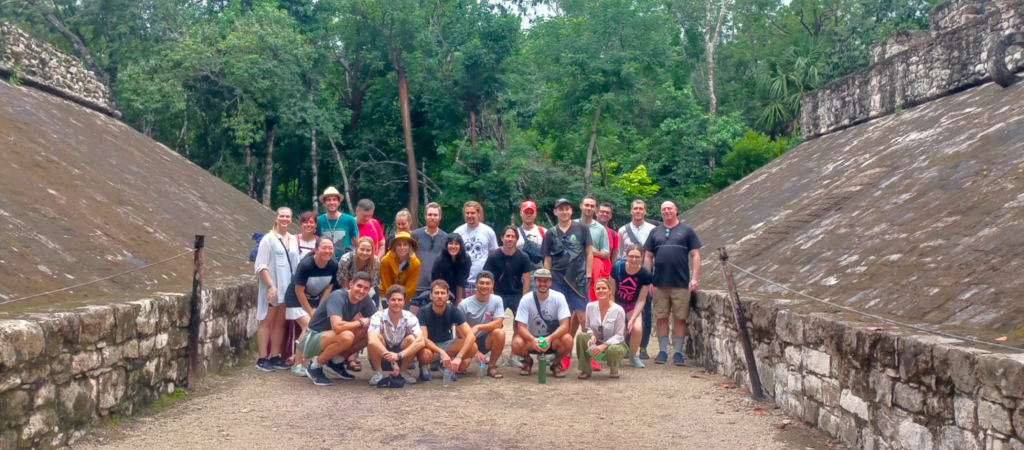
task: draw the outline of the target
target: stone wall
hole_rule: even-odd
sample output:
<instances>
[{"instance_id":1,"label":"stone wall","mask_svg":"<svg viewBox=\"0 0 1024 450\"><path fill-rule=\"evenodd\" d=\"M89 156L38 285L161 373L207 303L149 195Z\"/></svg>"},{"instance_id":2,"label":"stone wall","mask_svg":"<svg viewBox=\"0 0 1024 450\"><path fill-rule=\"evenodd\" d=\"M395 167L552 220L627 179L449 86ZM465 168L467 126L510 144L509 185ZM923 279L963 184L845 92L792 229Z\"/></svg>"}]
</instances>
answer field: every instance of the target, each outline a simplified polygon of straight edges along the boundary
<instances>
[{"instance_id":1,"label":"stone wall","mask_svg":"<svg viewBox=\"0 0 1024 450\"><path fill-rule=\"evenodd\" d=\"M0 449L29 448L57 448L75 441L92 424L115 415L127 415L186 384L188 325L190 317L190 295L168 295L122 303L91 306L65 312L26 315L22 320L0 320ZM203 293L199 374L216 373L225 365L234 365L250 345L249 337L255 333L256 283L251 279L228 286L205 289Z\"/></svg>"},{"instance_id":2,"label":"stone wall","mask_svg":"<svg viewBox=\"0 0 1024 450\"><path fill-rule=\"evenodd\" d=\"M1024 1L966 0L950 0L934 7L930 14L932 23L930 31L898 32L871 47L872 65L802 96L800 127L805 140L829 133L957 92L990 80L987 65L990 45L1005 35L1022 29L1021 20L1024 16ZM1010 69L1015 72L1022 69L1020 48L1016 48L1007 59Z\"/></svg>"},{"instance_id":3,"label":"stone wall","mask_svg":"<svg viewBox=\"0 0 1024 450\"><path fill-rule=\"evenodd\" d=\"M6 78L13 76L18 78L20 82L33 87L75 102L115 117L120 117L119 113L111 101L111 94L106 86L99 82L93 73L85 68L79 59L63 53L58 49L34 38L18 28L6 22L0 21L0 74Z\"/></svg>"},{"instance_id":4,"label":"stone wall","mask_svg":"<svg viewBox=\"0 0 1024 450\"><path fill-rule=\"evenodd\" d=\"M883 331L870 331L866 324L843 321L839 315L812 311L798 300L744 300L761 381L770 401L850 447L858 449L955 450L1024 450L1024 354L1002 354L957 345L958 341L927 335L909 334L890 326ZM723 291L709 291L698 294L699 313L692 326L693 346L698 362L707 369L729 376L738 383L749 386L746 363L736 334L730 302Z\"/></svg>"}]
</instances>

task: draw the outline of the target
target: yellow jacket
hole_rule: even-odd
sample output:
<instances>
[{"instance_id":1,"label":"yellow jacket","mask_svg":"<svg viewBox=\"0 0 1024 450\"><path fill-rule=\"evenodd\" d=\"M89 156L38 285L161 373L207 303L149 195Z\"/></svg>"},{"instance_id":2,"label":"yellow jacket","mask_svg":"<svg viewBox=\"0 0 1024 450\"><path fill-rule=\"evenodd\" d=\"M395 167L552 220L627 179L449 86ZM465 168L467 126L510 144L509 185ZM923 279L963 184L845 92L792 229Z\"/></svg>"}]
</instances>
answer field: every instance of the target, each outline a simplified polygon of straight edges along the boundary
<instances>
[{"instance_id":1,"label":"yellow jacket","mask_svg":"<svg viewBox=\"0 0 1024 450\"><path fill-rule=\"evenodd\" d=\"M381 261L380 270L380 282L379 291L382 301L386 302L385 295L389 287L395 284L402 285L406 290L406 305L410 301L415 292L420 272L420 262L417 256L413 252L410 256L408 262L404 271L399 272L399 262L398 258L393 251L388 251Z\"/></svg>"}]
</instances>

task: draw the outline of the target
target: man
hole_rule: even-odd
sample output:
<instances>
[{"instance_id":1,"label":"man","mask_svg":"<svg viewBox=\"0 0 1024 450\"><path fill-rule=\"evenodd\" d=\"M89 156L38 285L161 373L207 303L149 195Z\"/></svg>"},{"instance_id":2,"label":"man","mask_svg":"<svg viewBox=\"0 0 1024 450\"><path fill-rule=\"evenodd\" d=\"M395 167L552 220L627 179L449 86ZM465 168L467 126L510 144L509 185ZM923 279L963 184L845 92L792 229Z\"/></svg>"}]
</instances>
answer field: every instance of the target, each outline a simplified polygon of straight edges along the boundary
<instances>
[{"instance_id":1,"label":"man","mask_svg":"<svg viewBox=\"0 0 1024 450\"><path fill-rule=\"evenodd\" d=\"M357 204L355 214L355 218L358 230L359 236L370 236L374 243L374 252L378 258L383 258L386 248L384 241L385 237L380 223L372 217L375 209L374 203L368 199L361 199Z\"/></svg>"},{"instance_id":2,"label":"man","mask_svg":"<svg viewBox=\"0 0 1024 450\"><path fill-rule=\"evenodd\" d=\"M573 338L580 324L585 323L585 312L592 273L594 252L592 244L592 234L587 226L572 220L572 208L567 199L561 198L555 202L555 213L559 220L557 225L548 230L543 240L542 251L544 258L544 268L549 270L552 277L550 288L564 296L572 316L568 327L570 351L573 344ZM563 372L570 363L567 351L561 361ZM524 307L521 301L520 308Z\"/></svg>"},{"instance_id":3,"label":"man","mask_svg":"<svg viewBox=\"0 0 1024 450\"><path fill-rule=\"evenodd\" d=\"M431 272L436 260L445 250L445 244L447 237L447 233L439 228L439 223L442 217L440 205L432 201L425 206L425 226L412 231L412 236L418 243L417 257L420 261L421 268L415 291L410 302L410 310L415 314L420 307L429 305L430 297Z\"/></svg>"},{"instance_id":4,"label":"man","mask_svg":"<svg viewBox=\"0 0 1024 450\"><path fill-rule=\"evenodd\" d=\"M533 360L531 355L555 355L555 361L566 358L573 346L573 340L569 331L570 312L565 297L560 293L550 289L552 284L552 273L547 269L542 268L533 272L535 290L523 297L515 315L516 329L512 344L512 354L524 358L520 375L527 376L531 375ZM564 378L564 371L559 364L551 364L551 371L556 378Z\"/></svg>"},{"instance_id":5,"label":"man","mask_svg":"<svg viewBox=\"0 0 1024 450\"><path fill-rule=\"evenodd\" d=\"M613 216L612 204L607 203L603 203L599 205L597 213L597 221L604 226L609 243L610 261L614 261L620 257L619 252L620 251L618 234L611 226L610 222Z\"/></svg>"},{"instance_id":6,"label":"man","mask_svg":"<svg viewBox=\"0 0 1024 450\"><path fill-rule=\"evenodd\" d=\"M474 336L477 350L474 359L477 364L487 363L487 374L496 380L504 377L497 369L497 362L502 353L506 338L503 328L505 306L503 305L501 297L492 294L495 281L492 273L485 269L478 274L476 283L477 291L476 295L460 303L458 309L464 314L471 331L470 336ZM489 361L486 356L487 352L491 355Z\"/></svg>"},{"instance_id":7,"label":"man","mask_svg":"<svg viewBox=\"0 0 1024 450\"><path fill-rule=\"evenodd\" d=\"M587 226L592 238L591 240L593 247L593 256L607 262L611 256L609 243L605 226L600 223L596 220L597 204L595 197L588 195L583 198L580 204L581 212L581 216L579 222Z\"/></svg>"},{"instance_id":8,"label":"man","mask_svg":"<svg viewBox=\"0 0 1024 450\"><path fill-rule=\"evenodd\" d=\"M698 289L701 244L692 228L678 221L676 205L669 200L660 205L663 223L652 230L645 244L645 266L649 269L653 267L653 285L655 289L653 296L653 314L655 318L660 350L655 360L655 364L664 364L667 360L669 316L673 317L674 364L680 366L684 364L682 352L690 310L690 294ZM690 263L688 259L692 259L692 279L690 273Z\"/></svg>"},{"instance_id":9,"label":"man","mask_svg":"<svg viewBox=\"0 0 1024 450\"><path fill-rule=\"evenodd\" d=\"M469 364L471 355L475 355L477 349L473 331L466 321L465 315L448 302L448 284L443 280L435 280L431 286L431 307L421 308L417 315L423 333L426 337L424 348L420 350L418 357L420 365L420 379L424 381L430 380L429 366L436 356L440 358L440 366L450 371L453 381L457 372L464 372ZM458 328L458 335L463 337L456 339L452 333L453 327Z\"/></svg>"},{"instance_id":10,"label":"man","mask_svg":"<svg viewBox=\"0 0 1024 450\"><path fill-rule=\"evenodd\" d=\"M477 275L483 268L489 253L499 247L496 235L491 227L482 223L484 213L481 204L475 201L469 201L464 204L463 210L465 223L454 230L454 233L459 234L463 239L466 251L471 260L471 267L467 283L468 287L465 293L466 298L475 294L475 282Z\"/></svg>"},{"instance_id":11,"label":"man","mask_svg":"<svg viewBox=\"0 0 1024 450\"><path fill-rule=\"evenodd\" d=\"M313 314L306 331L300 339L298 346L304 358L314 358L306 368L306 374L318 387L333 384L326 376L325 371L343 380L355 379L347 371L343 364L347 357L366 346L366 331L372 315L376 309L367 295L371 287L372 281L368 273L358 272L353 277L352 288L336 290L322 301Z\"/></svg>"},{"instance_id":12,"label":"man","mask_svg":"<svg viewBox=\"0 0 1024 450\"><path fill-rule=\"evenodd\" d=\"M636 199L631 204L631 222L619 228L618 233L618 239L622 248L626 248L630 245L637 245L643 250L649 235L656 225L646 219L646 206L644 200ZM651 333L652 324L652 302L649 295L648 301L646 301L642 310L643 330L643 337L640 344L639 355L640 360L647 360L649 356L647 350Z\"/></svg>"},{"instance_id":13,"label":"man","mask_svg":"<svg viewBox=\"0 0 1024 450\"><path fill-rule=\"evenodd\" d=\"M407 383L415 384L417 380L405 371L424 345L422 330L414 313L403 310L406 294L404 287L396 284L388 288L385 295L387 309L376 313L371 317L368 333L368 350L370 362L374 372L369 381L369 385L376 386L383 378L383 363L386 361L390 367L392 377L398 377L400 372Z\"/></svg>"},{"instance_id":14,"label":"man","mask_svg":"<svg viewBox=\"0 0 1024 450\"><path fill-rule=\"evenodd\" d=\"M494 291L504 302L504 307L510 309L514 315L518 308L520 298L530 291L530 273L533 269L528 256L523 252L515 247L518 233L515 226L507 226L501 235L502 245L499 249L490 253L483 270L491 272L495 276Z\"/></svg>"},{"instance_id":15,"label":"man","mask_svg":"<svg viewBox=\"0 0 1024 450\"><path fill-rule=\"evenodd\" d=\"M518 234L516 244L516 248L523 251L530 259L532 266L531 270L543 267L543 256L540 252L540 250L545 232L544 228L535 224L537 213L537 208L535 202L527 200L520 205L520 215L522 220L522 224L518 229Z\"/></svg>"},{"instance_id":16,"label":"man","mask_svg":"<svg viewBox=\"0 0 1024 450\"><path fill-rule=\"evenodd\" d=\"M359 237L355 217L340 211L340 206L344 196L334 187L330 186L318 198L328 212L317 217L317 227L315 232L317 236L330 239L333 243L334 251L333 259L338 260L352 245L352 237Z\"/></svg>"}]
</instances>

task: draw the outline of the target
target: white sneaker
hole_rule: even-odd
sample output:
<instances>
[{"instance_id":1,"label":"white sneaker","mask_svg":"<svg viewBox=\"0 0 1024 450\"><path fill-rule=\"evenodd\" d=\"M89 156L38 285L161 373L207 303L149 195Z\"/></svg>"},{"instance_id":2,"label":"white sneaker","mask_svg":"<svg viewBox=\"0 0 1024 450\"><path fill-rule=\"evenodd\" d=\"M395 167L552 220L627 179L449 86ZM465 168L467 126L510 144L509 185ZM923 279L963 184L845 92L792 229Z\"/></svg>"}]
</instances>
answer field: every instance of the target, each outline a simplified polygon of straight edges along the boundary
<instances>
[{"instance_id":1,"label":"white sneaker","mask_svg":"<svg viewBox=\"0 0 1024 450\"><path fill-rule=\"evenodd\" d=\"M380 382L383 378L383 373L379 371L375 371L369 380L369 384L372 386L376 386L378 382Z\"/></svg>"},{"instance_id":2,"label":"white sneaker","mask_svg":"<svg viewBox=\"0 0 1024 450\"><path fill-rule=\"evenodd\" d=\"M404 379L407 384L416 384L418 380L417 379L417 378L413 376L409 370L401 371L401 375Z\"/></svg>"},{"instance_id":3,"label":"white sneaker","mask_svg":"<svg viewBox=\"0 0 1024 450\"><path fill-rule=\"evenodd\" d=\"M514 355L509 357L510 363L510 365L516 368L521 368L523 365L522 361L516 356L515 357Z\"/></svg>"},{"instance_id":4,"label":"white sneaker","mask_svg":"<svg viewBox=\"0 0 1024 450\"><path fill-rule=\"evenodd\" d=\"M507 363L506 357L504 355L500 355L502 356L499 356L497 361L495 365L495 367L502 367L506 365Z\"/></svg>"}]
</instances>

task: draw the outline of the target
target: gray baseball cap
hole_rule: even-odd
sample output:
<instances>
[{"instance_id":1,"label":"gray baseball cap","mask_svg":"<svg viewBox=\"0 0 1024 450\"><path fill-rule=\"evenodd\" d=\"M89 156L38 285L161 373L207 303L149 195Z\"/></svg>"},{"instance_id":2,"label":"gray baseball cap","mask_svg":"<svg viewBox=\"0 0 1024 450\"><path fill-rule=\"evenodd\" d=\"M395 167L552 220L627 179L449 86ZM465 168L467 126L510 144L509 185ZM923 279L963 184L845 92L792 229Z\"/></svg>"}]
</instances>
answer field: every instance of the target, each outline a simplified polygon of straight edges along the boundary
<instances>
[{"instance_id":1,"label":"gray baseball cap","mask_svg":"<svg viewBox=\"0 0 1024 450\"><path fill-rule=\"evenodd\" d=\"M543 268L538 268L540 269L536 269L533 273L533 277L536 278L548 278L548 279L552 278L552 274L551 274L550 270Z\"/></svg>"}]
</instances>

